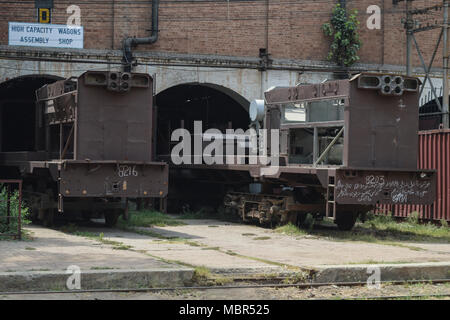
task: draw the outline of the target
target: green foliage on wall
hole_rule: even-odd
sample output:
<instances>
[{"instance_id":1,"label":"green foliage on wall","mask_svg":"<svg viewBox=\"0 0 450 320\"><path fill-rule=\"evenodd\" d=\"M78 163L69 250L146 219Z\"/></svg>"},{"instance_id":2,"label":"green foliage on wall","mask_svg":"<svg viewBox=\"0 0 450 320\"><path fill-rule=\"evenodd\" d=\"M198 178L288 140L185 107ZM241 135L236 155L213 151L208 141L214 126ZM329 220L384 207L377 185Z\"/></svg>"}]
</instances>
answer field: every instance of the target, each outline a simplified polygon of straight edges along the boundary
<instances>
[{"instance_id":1,"label":"green foliage on wall","mask_svg":"<svg viewBox=\"0 0 450 320\"><path fill-rule=\"evenodd\" d=\"M348 13L339 3L334 8L332 13L331 22L323 24L322 28L325 34L326 35L332 38L328 60L333 61L339 65L347 67L352 65L360 59L357 53L361 46L361 42L359 38L358 30L359 22L357 19L358 10L354 10Z\"/></svg>"}]
</instances>

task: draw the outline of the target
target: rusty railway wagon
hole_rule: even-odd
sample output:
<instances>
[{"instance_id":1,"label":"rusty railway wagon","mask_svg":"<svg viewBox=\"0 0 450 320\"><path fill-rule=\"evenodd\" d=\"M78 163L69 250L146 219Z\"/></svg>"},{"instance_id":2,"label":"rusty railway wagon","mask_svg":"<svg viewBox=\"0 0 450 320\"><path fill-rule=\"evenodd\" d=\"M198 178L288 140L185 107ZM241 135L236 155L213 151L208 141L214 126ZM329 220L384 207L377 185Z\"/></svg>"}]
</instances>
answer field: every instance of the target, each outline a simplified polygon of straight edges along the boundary
<instances>
[{"instance_id":1,"label":"rusty railway wagon","mask_svg":"<svg viewBox=\"0 0 450 320\"><path fill-rule=\"evenodd\" d=\"M227 210L236 213L245 221L255 220L265 224L292 222L303 225L309 213L316 218L328 217L333 219L340 229L348 230L353 227L359 214L368 212L378 204L431 204L436 196L436 174L433 170L417 170L418 142L418 103L420 82L417 78L394 75L362 73L350 79L331 81L319 84L272 88L265 93L265 100L253 101L250 107L251 126L258 132L262 129L268 129L268 135L277 133L279 140L278 167L274 170L262 165L238 164L209 165L194 165L171 169L182 171L190 167L193 179L216 181L227 185L225 204ZM268 142L267 155L273 155Z\"/></svg>"},{"instance_id":2,"label":"rusty railway wagon","mask_svg":"<svg viewBox=\"0 0 450 320\"><path fill-rule=\"evenodd\" d=\"M75 212L82 213L85 218L104 215L106 224L111 226L115 224L120 214L126 213L128 198L165 198L168 190L168 165L163 162L156 162L154 158L154 133L155 110L153 106L153 80L148 74L99 71L88 71L80 76L58 81L44 86L36 91L34 148L30 150L0 153L0 164L2 171L14 176L23 178L24 184L24 197L31 209L33 218L42 220L47 224L52 222L55 211L69 215Z\"/></svg>"}]
</instances>

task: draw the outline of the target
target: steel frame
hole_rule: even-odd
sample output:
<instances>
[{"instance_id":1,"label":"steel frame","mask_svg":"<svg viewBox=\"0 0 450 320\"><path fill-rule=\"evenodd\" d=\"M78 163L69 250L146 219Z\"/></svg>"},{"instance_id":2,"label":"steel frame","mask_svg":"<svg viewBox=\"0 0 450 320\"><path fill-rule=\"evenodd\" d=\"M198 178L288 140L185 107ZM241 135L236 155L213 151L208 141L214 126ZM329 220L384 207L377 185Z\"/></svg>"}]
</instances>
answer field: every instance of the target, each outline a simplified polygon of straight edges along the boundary
<instances>
[{"instance_id":1,"label":"steel frame","mask_svg":"<svg viewBox=\"0 0 450 320\"><path fill-rule=\"evenodd\" d=\"M449 4L448 0L443 0L442 5L436 5L420 9L411 9L410 4L415 0L402 0L394 2L395 4L401 1L405 1L406 9L406 19L404 24L405 26L407 37L407 64L406 68L409 76L411 73L411 58L412 40L414 43L423 68L425 72L425 79L422 85L419 96L421 96L428 80L431 87L431 91L439 110L440 111L433 114L443 116L442 123L445 129L449 127L449 87L448 78L449 56L448 46L449 44L449 36L448 32L450 26L448 22L449 16ZM428 67L426 65L421 51L416 39L415 34L421 32L431 30L437 28L441 28L441 31ZM443 65L443 75L442 79L443 83L443 103L440 102L435 88L431 80L430 75L431 69L434 62L437 51L441 43L442 40L444 49L443 54L444 61ZM437 24L429 25L425 27L414 28L415 21L412 16L417 15L425 14L429 11L439 9L443 7L443 21L442 25ZM418 116L428 116L431 114L423 113Z\"/></svg>"}]
</instances>

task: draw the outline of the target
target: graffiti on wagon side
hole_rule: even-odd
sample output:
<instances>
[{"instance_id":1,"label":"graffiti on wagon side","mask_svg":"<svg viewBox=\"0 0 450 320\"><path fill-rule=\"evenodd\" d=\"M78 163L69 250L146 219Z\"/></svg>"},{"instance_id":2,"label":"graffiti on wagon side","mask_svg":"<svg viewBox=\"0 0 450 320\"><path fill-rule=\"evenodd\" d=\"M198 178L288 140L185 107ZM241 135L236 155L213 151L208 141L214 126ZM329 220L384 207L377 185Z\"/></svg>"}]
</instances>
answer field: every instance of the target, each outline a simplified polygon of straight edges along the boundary
<instances>
[{"instance_id":1,"label":"graffiti on wagon side","mask_svg":"<svg viewBox=\"0 0 450 320\"><path fill-rule=\"evenodd\" d=\"M336 195L337 199L351 199L363 203L370 203L382 199L389 200L396 204L408 203L408 199L412 198L423 198L431 191L431 185L430 181L425 181L417 179L389 179L384 176L368 175L370 176L366 176L365 181L351 182L340 180L337 181L336 188Z\"/></svg>"}]
</instances>

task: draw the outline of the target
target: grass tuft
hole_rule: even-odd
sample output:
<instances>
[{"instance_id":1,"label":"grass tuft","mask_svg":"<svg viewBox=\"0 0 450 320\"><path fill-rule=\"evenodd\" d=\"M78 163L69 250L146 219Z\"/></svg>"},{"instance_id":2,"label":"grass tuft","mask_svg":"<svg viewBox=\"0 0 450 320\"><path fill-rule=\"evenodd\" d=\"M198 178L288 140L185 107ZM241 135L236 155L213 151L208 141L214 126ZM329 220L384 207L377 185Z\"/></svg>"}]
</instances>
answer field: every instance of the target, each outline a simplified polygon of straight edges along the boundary
<instances>
[{"instance_id":1,"label":"grass tuft","mask_svg":"<svg viewBox=\"0 0 450 320\"><path fill-rule=\"evenodd\" d=\"M252 239L254 240L267 240L271 239L271 237L265 236L260 236L262 237L256 237Z\"/></svg>"},{"instance_id":2,"label":"grass tuft","mask_svg":"<svg viewBox=\"0 0 450 320\"><path fill-rule=\"evenodd\" d=\"M284 225L276 228L275 230L276 232L285 234L291 236L303 236L307 234L308 233L304 230L299 228L293 224L291 223Z\"/></svg>"},{"instance_id":3,"label":"grass tuft","mask_svg":"<svg viewBox=\"0 0 450 320\"><path fill-rule=\"evenodd\" d=\"M210 270L205 267L201 266L199 267L195 267L194 272L192 279L192 281L198 285L203 286L222 286L233 282L233 279L229 277L225 277L212 274Z\"/></svg>"},{"instance_id":4,"label":"grass tuft","mask_svg":"<svg viewBox=\"0 0 450 320\"><path fill-rule=\"evenodd\" d=\"M92 232L86 231L81 231L75 230L72 228L68 228L70 229L64 228L64 232L74 235L91 239L107 245L113 245L112 249L117 250L128 250L132 248L132 246L126 245L124 243L116 241L110 240L104 238L104 233L102 232L97 234ZM73 232L68 232L68 230L70 230Z\"/></svg>"},{"instance_id":5,"label":"grass tuft","mask_svg":"<svg viewBox=\"0 0 450 320\"><path fill-rule=\"evenodd\" d=\"M357 241L377 243L408 248L412 250L419 251L424 249L406 244L402 244L401 241L410 242L449 243L450 243L450 229L444 226L446 224L441 222L441 226L430 223L420 223L417 215L413 215L409 219L402 221L398 221L390 216L378 216L368 214L365 221L356 225L351 231L341 231L330 224L323 223L312 230L307 230L301 229L292 224L281 226L275 229L275 231L281 233L293 236L302 236L308 234L336 241Z\"/></svg>"},{"instance_id":6,"label":"grass tuft","mask_svg":"<svg viewBox=\"0 0 450 320\"><path fill-rule=\"evenodd\" d=\"M155 226L159 227L172 226L178 226L186 224L173 218L165 214L155 211L151 211L147 210L145 211L130 211L128 220L119 219L118 223L118 227L151 227Z\"/></svg>"},{"instance_id":7,"label":"grass tuft","mask_svg":"<svg viewBox=\"0 0 450 320\"><path fill-rule=\"evenodd\" d=\"M207 219L205 220L212 219L219 220L229 222L240 222L239 216L232 215L225 210L222 206L217 209L210 207L203 207L197 211L190 210L189 208L184 208L182 213L177 217L180 219L185 220L189 219L190 220ZM210 226L213 227L215 226Z\"/></svg>"}]
</instances>

